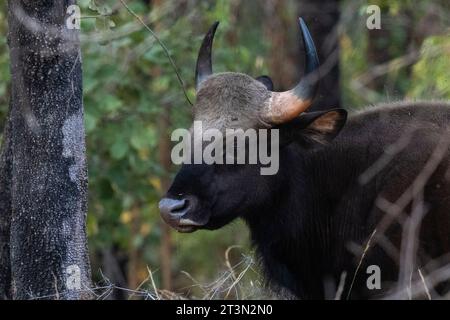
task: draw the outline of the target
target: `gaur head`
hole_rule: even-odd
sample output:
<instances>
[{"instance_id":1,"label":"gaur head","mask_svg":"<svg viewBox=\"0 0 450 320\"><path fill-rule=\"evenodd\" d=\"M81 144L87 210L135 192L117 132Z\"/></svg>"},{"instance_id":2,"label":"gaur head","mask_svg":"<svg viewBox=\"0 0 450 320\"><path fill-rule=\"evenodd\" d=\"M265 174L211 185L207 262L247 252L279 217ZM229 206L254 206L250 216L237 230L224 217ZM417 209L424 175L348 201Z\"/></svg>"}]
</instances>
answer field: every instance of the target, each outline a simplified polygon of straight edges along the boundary
<instances>
[{"instance_id":1,"label":"gaur head","mask_svg":"<svg viewBox=\"0 0 450 320\"><path fill-rule=\"evenodd\" d=\"M201 121L204 129L216 129L223 133L227 129L279 129L280 143L280 158L294 140L306 150L316 144L322 144L333 139L344 125L347 113L341 109L334 109L324 112L304 113L311 104L317 90L319 75L319 63L316 50L312 38L304 21L300 17L299 21L305 52L305 75L293 89L283 92L275 92L270 78L265 76L253 78L245 74L233 72L212 73L211 51L214 36L219 22L214 23L204 38L198 57L195 76L197 92L197 99L193 109L194 121ZM165 222L181 232L190 232L200 229L217 229L237 218L255 213L269 203L283 190L283 178L277 174L270 176L261 174L260 170L261 164L201 164L183 164L166 195L159 203L161 215Z\"/></svg>"}]
</instances>

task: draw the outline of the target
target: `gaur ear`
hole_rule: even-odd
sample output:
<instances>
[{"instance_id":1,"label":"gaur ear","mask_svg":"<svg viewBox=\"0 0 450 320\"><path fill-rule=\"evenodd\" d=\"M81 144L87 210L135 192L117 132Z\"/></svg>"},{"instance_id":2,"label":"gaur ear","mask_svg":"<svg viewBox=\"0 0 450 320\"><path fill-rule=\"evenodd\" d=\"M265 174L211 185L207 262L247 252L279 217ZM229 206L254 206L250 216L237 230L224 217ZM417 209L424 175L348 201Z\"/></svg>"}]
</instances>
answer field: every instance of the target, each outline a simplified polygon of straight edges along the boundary
<instances>
[{"instance_id":1,"label":"gaur ear","mask_svg":"<svg viewBox=\"0 0 450 320\"><path fill-rule=\"evenodd\" d=\"M266 86L266 87L269 91L273 91L274 86L273 83L273 82L269 76L264 75L256 78L256 80L260 82Z\"/></svg>"},{"instance_id":2,"label":"gaur ear","mask_svg":"<svg viewBox=\"0 0 450 320\"><path fill-rule=\"evenodd\" d=\"M300 116L289 122L280 126L280 135L282 138L282 144L287 144L295 141L304 147L310 148L326 144L334 139L339 133L345 124L347 117L347 112L343 109L330 109L332 110L304 113L300 115Z\"/></svg>"}]
</instances>

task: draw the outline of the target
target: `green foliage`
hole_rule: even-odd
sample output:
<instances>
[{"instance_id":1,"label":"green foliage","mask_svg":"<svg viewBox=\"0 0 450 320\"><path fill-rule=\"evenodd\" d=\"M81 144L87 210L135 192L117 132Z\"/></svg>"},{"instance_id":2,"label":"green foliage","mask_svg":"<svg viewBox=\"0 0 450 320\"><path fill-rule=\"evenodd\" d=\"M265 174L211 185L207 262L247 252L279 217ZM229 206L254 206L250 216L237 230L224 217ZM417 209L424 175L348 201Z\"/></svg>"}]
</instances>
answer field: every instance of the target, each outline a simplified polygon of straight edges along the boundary
<instances>
[{"instance_id":1,"label":"green foliage","mask_svg":"<svg viewBox=\"0 0 450 320\"><path fill-rule=\"evenodd\" d=\"M443 36L437 36L431 37L425 40L422 46L421 53L421 59L414 65L413 69L412 82L418 84L411 87L408 94L408 97L418 99L423 99L424 96L434 99L441 99L450 100L450 78L446 70L450 70L450 37L447 35Z\"/></svg>"},{"instance_id":2,"label":"green foliage","mask_svg":"<svg viewBox=\"0 0 450 320\"><path fill-rule=\"evenodd\" d=\"M83 15L100 16L94 19L82 19L85 121L88 146L90 196L88 226L91 252L100 252L105 246L118 247L127 254L132 251L139 252L141 269L148 265L158 269L160 264L159 251L161 222L157 208L157 203L162 193L161 180L166 174L160 166L158 154L158 139L170 139L169 132L160 132L158 126L163 108L170 108L173 128L190 126L190 107L185 99L179 83L163 50L148 31L120 5L115 14L106 18L115 23L103 23L110 28L99 27L98 19L103 21L111 11L107 1L81 1ZM213 7L205 1L202 6L207 10L204 21L197 21L197 15L187 15L179 19L171 16L171 10L178 7L175 1L165 1L163 5L152 11L137 2L130 2L131 9L145 19L167 47L177 64L190 98L195 99L193 72L198 48L207 25L218 18L222 23L215 47L215 70L229 70L236 60L243 72L253 72L255 68L249 48L230 48L224 36L230 27L227 23L227 1L220 1ZM230 232L229 228L216 233L201 232L187 236L175 236L174 272L182 283L185 279L178 270L185 270L195 278L203 280L211 279L223 265L223 255L228 245L246 244L245 232ZM235 224L233 229L244 229L241 224ZM90 39L102 39L97 42Z\"/></svg>"},{"instance_id":3,"label":"green foliage","mask_svg":"<svg viewBox=\"0 0 450 320\"><path fill-rule=\"evenodd\" d=\"M448 24L450 13L448 2L439 0L431 2L427 1L397 1L379 0L375 1L357 0L346 0L343 4L342 17L342 29L340 38L341 52L341 77L343 100L343 105L347 108L359 108L365 105L404 99L415 99L419 100L436 99L450 99L448 91L449 85L449 78L445 71L449 63L449 37L450 31ZM369 5L379 5L381 10L381 25L383 36L370 38L369 31L364 27L368 16L366 10ZM369 57L372 49L377 49L389 59L385 61L374 63ZM435 29L440 35L431 35L424 39L420 38L427 32L426 28ZM374 75L374 69L381 67L386 68L380 75ZM410 60L408 55L419 52L417 60ZM363 83L364 75L371 80L367 83ZM376 81L381 82L382 86L373 85ZM362 27L355 29L355 25ZM372 41L372 48L368 45Z\"/></svg>"}]
</instances>

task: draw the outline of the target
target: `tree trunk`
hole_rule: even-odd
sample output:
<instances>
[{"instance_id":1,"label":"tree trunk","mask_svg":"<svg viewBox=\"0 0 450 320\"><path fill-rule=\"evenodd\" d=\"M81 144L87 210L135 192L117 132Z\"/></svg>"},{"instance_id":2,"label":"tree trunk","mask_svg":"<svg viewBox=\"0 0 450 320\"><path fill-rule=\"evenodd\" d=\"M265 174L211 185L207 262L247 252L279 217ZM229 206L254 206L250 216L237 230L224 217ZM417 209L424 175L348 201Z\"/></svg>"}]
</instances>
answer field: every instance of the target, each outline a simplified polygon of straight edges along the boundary
<instances>
[{"instance_id":1,"label":"tree trunk","mask_svg":"<svg viewBox=\"0 0 450 320\"><path fill-rule=\"evenodd\" d=\"M287 1L281 0L266 0L264 4L265 17L264 22L264 32L271 43L268 62L270 71L269 74L273 81L276 91L284 91L290 89L299 78L300 74L298 55L298 47L292 44L300 39L299 31L296 25L295 17L288 14Z\"/></svg>"},{"instance_id":2,"label":"tree trunk","mask_svg":"<svg viewBox=\"0 0 450 320\"><path fill-rule=\"evenodd\" d=\"M12 92L8 122L0 165L0 208L1 212L0 229L0 255L1 261L0 294L17 299L43 298L52 299L81 299L90 297L87 289L91 286L89 261L87 248L85 224L87 205L87 176L83 118L81 57L77 30L67 29L66 24L68 6L74 4L75 0L9 0L8 4L9 38L11 66ZM5 262L10 256L9 268L5 268Z\"/></svg>"},{"instance_id":3,"label":"tree trunk","mask_svg":"<svg viewBox=\"0 0 450 320\"><path fill-rule=\"evenodd\" d=\"M11 185L11 162L12 158L11 149L11 144L10 121L8 118L3 135L3 144L0 159L0 300L11 298L11 277L10 254L10 232L11 210L11 195L10 191Z\"/></svg>"},{"instance_id":4,"label":"tree trunk","mask_svg":"<svg viewBox=\"0 0 450 320\"><path fill-rule=\"evenodd\" d=\"M366 54L369 68L372 68L376 66L384 63L392 59L392 57L389 51L389 47L391 35L390 29L386 28L379 29L368 30L368 44ZM382 75L372 80L368 85L369 88L381 94L385 91L385 87L387 75Z\"/></svg>"}]
</instances>

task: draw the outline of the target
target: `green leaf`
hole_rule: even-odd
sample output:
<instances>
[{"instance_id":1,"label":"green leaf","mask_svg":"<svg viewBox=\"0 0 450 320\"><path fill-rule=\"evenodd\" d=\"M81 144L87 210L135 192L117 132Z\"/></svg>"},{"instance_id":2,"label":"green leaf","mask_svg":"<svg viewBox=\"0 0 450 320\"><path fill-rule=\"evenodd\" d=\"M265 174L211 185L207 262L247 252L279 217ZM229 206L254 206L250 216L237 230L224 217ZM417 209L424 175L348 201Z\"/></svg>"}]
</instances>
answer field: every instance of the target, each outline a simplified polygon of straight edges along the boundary
<instances>
[{"instance_id":1,"label":"green leaf","mask_svg":"<svg viewBox=\"0 0 450 320\"><path fill-rule=\"evenodd\" d=\"M97 122L97 118L89 113L85 113L84 121L85 125L86 132L88 133L92 131L96 128Z\"/></svg>"},{"instance_id":2,"label":"green leaf","mask_svg":"<svg viewBox=\"0 0 450 320\"><path fill-rule=\"evenodd\" d=\"M141 128L140 130L136 130L131 138L131 144L133 148L139 151L139 150L143 150L147 149L155 144L156 139L156 135L152 127L147 127L145 128Z\"/></svg>"},{"instance_id":3,"label":"green leaf","mask_svg":"<svg viewBox=\"0 0 450 320\"><path fill-rule=\"evenodd\" d=\"M111 146L110 151L111 155L114 159L119 160L124 158L128 151L128 145L123 140L119 139Z\"/></svg>"},{"instance_id":4,"label":"green leaf","mask_svg":"<svg viewBox=\"0 0 450 320\"><path fill-rule=\"evenodd\" d=\"M121 100L120 100L116 97L112 95L107 95L104 99L102 105L102 109L103 109L108 112L111 112L116 110L119 109L122 104Z\"/></svg>"}]
</instances>

